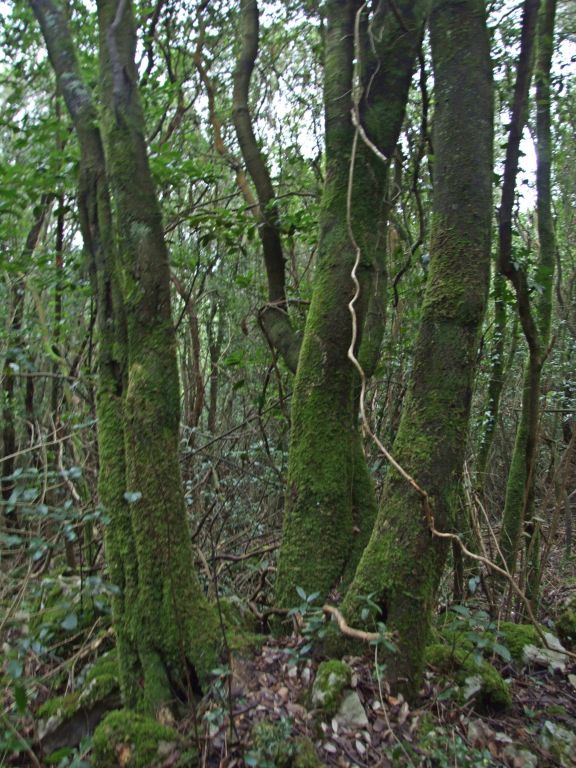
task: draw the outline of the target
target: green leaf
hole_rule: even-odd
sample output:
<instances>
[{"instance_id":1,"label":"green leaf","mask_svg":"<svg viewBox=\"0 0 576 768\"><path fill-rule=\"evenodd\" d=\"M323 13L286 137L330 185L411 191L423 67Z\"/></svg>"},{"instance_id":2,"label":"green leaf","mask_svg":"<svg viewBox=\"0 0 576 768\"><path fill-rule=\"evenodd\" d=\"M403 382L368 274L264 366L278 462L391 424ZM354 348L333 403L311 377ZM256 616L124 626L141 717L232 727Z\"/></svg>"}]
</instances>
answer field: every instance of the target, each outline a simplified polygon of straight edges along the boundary
<instances>
[{"instance_id":1,"label":"green leaf","mask_svg":"<svg viewBox=\"0 0 576 768\"><path fill-rule=\"evenodd\" d=\"M504 661L509 662L511 661L511 653L507 647L499 643L495 643L493 646L493 651L503 659Z\"/></svg>"},{"instance_id":2,"label":"green leaf","mask_svg":"<svg viewBox=\"0 0 576 768\"><path fill-rule=\"evenodd\" d=\"M296 586L296 591L298 595L301 599L305 601L307 600L307 596L305 591L302 587L298 586Z\"/></svg>"},{"instance_id":3,"label":"green leaf","mask_svg":"<svg viewBox=\"0 0 576 768\"><path fill-rule=\"evenodd\" d=\"M142 492L136 491L130 492L128 491L124 493L124 499L130 504L138 502L142 497Z\"/></svg>"},{"instance_id":4,"label":"green leaf","mask_svg":"<svg viewBox=\"0 0 576 768\"><path fill-rule=\"evenodd\" d=\"M21 677L23 672L23 666L22 662L17 659L11 659L8 663L6 667L7 674L14 679L17 679Z\"/></svg>"},{"instance_id":5,"label":"green leaf","mask_svg":"<svg viewBox=\"0 0 576 768\"><path fill-rule=\"evenodd\" d=\"M449 699L453 698L457 691L457 689L452 687L449 687L441 693L439 695L437 699L439 701L445 701Z\"/></svg>"},{"instance_id":6,"label":"green leaf","mask_svg":"<svg viewBox=\"0 0 576 768\"><path fill-rule=\"evenodd\" d=\"M26 710L28 698L27 697L27 693L25 687L21 685L14 685L14 698L17 709L20 714L23 714Z\"/></svg>"},{"instance_id":7,"label":"green leaf","mask_svg":"<svg viewBox=\"0 0 576 768\"><path fill-rule=\"evenodd\" d=\"M67 631L71 631L76 629L78 625L78 616L74 613L69 613L61 623L61 627Z\"/></svg>"}]
</instances>

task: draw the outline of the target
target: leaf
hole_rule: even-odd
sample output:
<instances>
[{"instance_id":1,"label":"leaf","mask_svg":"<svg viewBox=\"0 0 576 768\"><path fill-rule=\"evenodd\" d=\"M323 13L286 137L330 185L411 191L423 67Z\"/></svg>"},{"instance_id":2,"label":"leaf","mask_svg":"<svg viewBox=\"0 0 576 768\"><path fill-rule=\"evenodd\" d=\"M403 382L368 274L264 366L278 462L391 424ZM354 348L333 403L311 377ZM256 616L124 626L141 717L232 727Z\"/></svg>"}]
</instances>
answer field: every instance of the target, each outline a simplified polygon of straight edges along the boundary
<instances>
[{"instance_id":1,"label":"leaf","mask_svg":"<svg viewBox=\"0 0 576 768\"><path fill-rule=\"evenodd\" d=\"M438 701L444 701L453 698L457 691L457 689L453 687L449 687L439 694L437 698Z\"/></svg>"},{"instance_id":2,"label":"leaf","mask_svg":"<svg viewBox=\"0 0 576 768\"><path fill-rule=\"evenodd\" d=\"M13 678L13 679L17 679L21 677L23 672L23 666L22 662L17 659L11 659L6 666L6 670L9 676Z\"/></svg>"},{"instance_id":3,"label":"leaf","mask_svg":"<svg viewBox=\"0 0 576 768\"><path fill-rule=\"evenodd\" d=\"M499 643L495 643L493 646L493 651L503 659L504 661L509 662L511 661L511 653L507 647Z\"/></svg>"},{"instance_id":4,"label":"leaf","mask_svg":"<svg viewBox=\"0 0 576 768\"><path fill-rule=\"evenodd\" d=\"M25 687L21 685L14 685L14 698L18 712L22 715L25 711L27 706L28 697L27 699L27 693Z\"/></svg>"},{"instance_id":5,"label":"leaf","mask_svg":"<svg viewBox=\"0 0 576 768\"><path fill-rule=\"evenodd\" d=\"M78 619L76 613L69 613L61 623L61 627L66 630L71 631L76 629L78 625Z\"/></svg>"},{"instance_id":6,"label":"leaf","mask_svg":"<svg viewBox=\"0 0 576 768\"><path fill-rule=\"evenodd\" d=\"M301 599L305 601L307 600L307 596L305 591L302 587L298 586L296 586L296 591L298 595Z\"/></svg>"},{"instance_id":7,"label":"leaf","mask_svg":"<svg viewBox=\"0 0 576 768\"><path fill-rule=\"evenodd\" d=\"M142 497L142 493L138 491L134 491L132 492L128 491L124 493L124 499L130 504L137 503Z\"/></svg>"}]
</instances>

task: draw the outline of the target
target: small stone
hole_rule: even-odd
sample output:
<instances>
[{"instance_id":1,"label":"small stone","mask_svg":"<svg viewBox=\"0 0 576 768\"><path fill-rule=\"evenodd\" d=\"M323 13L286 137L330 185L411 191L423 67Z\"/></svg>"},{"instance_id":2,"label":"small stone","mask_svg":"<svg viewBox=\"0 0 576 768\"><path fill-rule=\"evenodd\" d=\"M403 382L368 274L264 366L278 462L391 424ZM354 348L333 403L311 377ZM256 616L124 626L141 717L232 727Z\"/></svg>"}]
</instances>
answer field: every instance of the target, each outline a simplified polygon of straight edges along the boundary
<instances>
[{"instance_id":1,"label":"small stone","mask_svg":"<svg viewBox=\"0 0 576 768\"><path fill-rule=\"evenodd\" d=\"M364 708L356 691L350 691L344 696L337 714L336 719L343 728L363 728L369 725L369 721Z\"/></svg>"},{"instance_id":2,"label":"small stone","mask_svg":"<svg viewBox=\"0 0 576 768\"><path fill-rule=\"evenodd\" d=\"M555 636L550 633L544 633L544 637L548 646L547 648L540 648L531 644L525 646L523 650L523 661L527 664L536 664L539 666L548 667L551 671L565 673L567 658L566 650Z\"/></svg>"},{"instance_id":3,"label":"small stone","mask_svg":"<svg viewBox=\"0 0 576 768\"><path fill-rule=\"evenodd\" d=\"M513 745L509 745L503 750L502 755L506 760L506 763L514 768L538 768L538 757L528 750L523 748L518 748Z\"/></svg>"}]
</instances>

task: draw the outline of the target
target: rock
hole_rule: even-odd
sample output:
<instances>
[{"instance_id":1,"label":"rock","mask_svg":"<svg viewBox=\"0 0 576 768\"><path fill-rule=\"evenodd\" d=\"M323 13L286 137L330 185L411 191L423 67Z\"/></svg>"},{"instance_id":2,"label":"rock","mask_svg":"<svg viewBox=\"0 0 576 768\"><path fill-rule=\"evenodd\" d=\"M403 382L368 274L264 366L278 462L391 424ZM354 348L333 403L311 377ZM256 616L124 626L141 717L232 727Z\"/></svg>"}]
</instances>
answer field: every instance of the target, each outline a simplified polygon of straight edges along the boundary
<instances>
[{"instance_id":1,"label":"rock","mask_svg":"<svg viewBox=\"0 0 576 768\"><path fill-rule=\"evenodd\" d=\"M198 765L197 754L190 750L186 750L181 736L171 728L160 724L152 718L124 710L118 710L108 715L100 724L94 733L92 758L94 768L112 768L118 766L125 768L160 768L168 763L175 768L193 768Z\"/></svg>"},{"instance_id":2,"label":"rock","mask_svg":"<svg viewBox=\"0 0 576 768\"><path fill-rule=\"evenodd\" d=\"M311 695L311 702L314 707L323 711L328 717L332 717L338 710L346 689L350 688L352 672L349 666L338 660L330 660L322 663L318 668Z\"/></svg>"},{"instance_id":3,"label":"rock","mask_svg":"<svg viewBox=\"0 0 576 768\"><path fill-rule=\"evenodd\" d=\"M568 730L562 726L550 721L545 721L541 734L541 741L544 748L551 753L555 759L556 763L565 768L576 765L576 733Z\"/></svg>"},{"instance_id":4,"label":"rock","mask_svg":"<svg viewBox=\"0 0 576 768\"><path fill-rule=\"evenodd\" d=\"M511 744L504 749L501 756L506 760L506 764L514 768L538 768L538 757L528 750Z\"/></svg>"},{"instance_id":5,"label":"rock","mask_svg":"<svg viewBox=\"0 0 576 768\"><path fill-rule=\"evenodd\" d=\"M566 647L571 650L576 648L576 609L568 608L562 612L555 623L555 628L558 635L561 640Z\"/></svg>"},{"instance_id":6,"label":"rock","mask_svg":"<svg viewBox=\"0 0 576 768\"><path fill-rule=\"evenodd\" d=\"M541 648L531 644L524 647L523 652L523 660L525 664L535 664L539 666L548 667L551 671L564 673L566 670L567 655L566 650L555 636L550 633L543 633L548 647Z\"/></svg>"},{"instance_id":7,"label":"rock","mask_svg":"<svg viewBox=\"0 0 576 768\"><path fill-rule=\"evenodd\" d=\"M335 718L339 726L345 729L354 729L367 727L369 723L365 710L356 691L349 691L344 696L341 703Z\"/></svg>"}]
</instances>

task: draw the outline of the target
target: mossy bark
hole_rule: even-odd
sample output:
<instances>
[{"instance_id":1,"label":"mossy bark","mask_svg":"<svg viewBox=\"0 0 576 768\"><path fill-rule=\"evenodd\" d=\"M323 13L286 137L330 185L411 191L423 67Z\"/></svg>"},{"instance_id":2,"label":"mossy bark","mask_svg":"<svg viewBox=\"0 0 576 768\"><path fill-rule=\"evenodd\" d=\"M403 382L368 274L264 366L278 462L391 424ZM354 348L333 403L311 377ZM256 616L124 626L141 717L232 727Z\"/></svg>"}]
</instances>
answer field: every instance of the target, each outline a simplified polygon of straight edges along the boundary
<instances>
[{"instance_id":1,"label":"mossy bark","mask_svg":"<svg viewBox=\"0 0 576 768\"><path fill-rule=\"evenodd\" d=\"M182 696L207 676L216 659L219 632L215 612L206 600L195 575L178 462L179 396L174 330L171 322L168 260L158 203L149 171L133 56L135 37L131 4L112 1L99 3L101 62L101 86L105 108L101 118L81 73L63 9L55 0L31 0L78 137L81 151L79 194L80 223L98 307L99 348L97 409L99 454L99 495L110 521L106 531L106 549L110 578L120 591L113 604L122 691L125 704L152 712L178 695ZM118 223L116 232L108 179L111 183Z\"/></svg>"},{"instance_id":2,"label":"mossy bark","mask_svg":"<svg viewBox=\"0 0 576 768\"><path fill-rule=\"evenodd\" d=\"M507 316L504 286L505 286L505 278L497 272L494 276L494 331L492 337L490 353L490 372L488 388L488 393L484 418L484 427L478 455L476 468L479 486L482 490L485 486L485 473L493 442L499 413L500 399L503 387L504 373L504 362L506 338Z\"/></svg>"},{"instance_id":3,"label":"mossy bark","mask_svg":"<svg viewBox=\"0 0 576 768\"><path fill-rule=\"evenodd\" d=\"M436 87L434 202L430 268L415 351L413 373L392 455L429 495L437 530L455 531L458 490L468 428L471 394L479 333L485 309L489 270L492 169L492 78L484 5L480 0L438 1L434 4L430 24ZM398 634L399 652L387 658L390 679L414 695L421 678L430 617L447 552L447 541L432 537L420 497L396 471L390 470L381 508L373 532L342 607L351 624L360 622L362 597L371 593L390 629Z\"/></svg>"},{"instance_id":4,"label":"mossy bark","mask_svg":"<svg viewBox=\"0 0 576 768\"><path fill-rule=\"evenodd\" d=\"M219 633L215 611L208 603L195 574L178 458L179 416L179 392L175 334L171 316L169 262L158 201L148 165L142 108L139 99L134 58L136 39L131 3L103 0L98 3L101 87L104 108L102 120L107 166L118 219L118 233L127 334L127 380L124 407L124 443L127 492L132 495L130 518L137 562L138 590L135 600L124 605L126 623L136 643L143 677L139 703L150 712L173 698L174 692L184 695L206 678L216 662Z\"/></svg>"},{"instance_id":5,"label":"mossy bark","mask_svg":"<svg viewBox=\"0 0 576 768\"><path fill-rule=\"evenodd\" d=\"M358 327L357 354L362 340L362 329L370 303L372 322L362 357L372 365L377 356L384 317L380 294L370 299L370 289L382 282L387 208L386 195L389 162L384 162L360 139L351 169L352 150L356 130L350 115L355 91L353 62L356 55L360 83L365 86L356 106L371 140L388 158L392 154L401 128L411 74L427 3L397 3L399 15L387 12L371 19L381 33L369 38L366 17L362 17L355 51L355 20L361 4L347 0L332 0L328 3L325 63L325 114L327 170L321 210L319 252L313 295L300 352L292 403L292 426L284 529L276 587L276 602L289 607L297 601L296 585L308 592L319 591L323 597L353 571L371 527L376 506L358 431L358 384L356 371L347 356L352 336L352 323L348 305L353 295L352 271L356 255L355 241L362 253L357 274L362 289L355 310ZM352 169L354 182L350 196L347 189ZM377 45L373 56L371 44Z\"/></svg>"},{"instance_id":6,"label":"mossy bark","mask_svg":"<svg viewBox=\"0 0 576 768\"><path fill-rule=\"evenodd\" d=\"M74 125L80 148L80 169L78 189L78 204L80 224L93 290L97 304L98 350L98 382L96 404L99 456L99 498L110 520L106 530L106 556L111 582L120 589L113 601L113 613L119 649L120 680L124 699L129 705L134 705L140 678L140 670L133 638L124 620L125 606L134 600L137 588L136 561L128 509L124 496L126 489L122 402L125 372L126 342L123 308L119 285L119 269L114 241L112 209L106 173L106 163L98 121L96 105L83 79L64 9L54 0L33 0L31 4L40 25L59 84Z\"/></svg>"},{"instance_id":7,"label":"mossy bark","mask_svg":"<svg viewBox=\"0 0 576 768\"><path fill-rule=\"evenodd\" d=\"M522 547L522 534L525 533L532 560L532 574L527 581L531 599L536 600L539 578L539 539L533 514L540 410L540 393L542 370L547 356L551 325L553 280L556 255L556 244L551 205L551 178L550 77L556 5L555 0L545 0L539 14L536 64L535 68L536 96L537 203L539 248L538 277L540 292L537 303L532 301L529 294L527 277L523 270L508 274L517 292L519 313L529 350L524 381L521 416L517 431L507 486L500 545L507 567L513 574L519 552Z\"/></svg>"}]
</instances>

